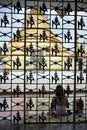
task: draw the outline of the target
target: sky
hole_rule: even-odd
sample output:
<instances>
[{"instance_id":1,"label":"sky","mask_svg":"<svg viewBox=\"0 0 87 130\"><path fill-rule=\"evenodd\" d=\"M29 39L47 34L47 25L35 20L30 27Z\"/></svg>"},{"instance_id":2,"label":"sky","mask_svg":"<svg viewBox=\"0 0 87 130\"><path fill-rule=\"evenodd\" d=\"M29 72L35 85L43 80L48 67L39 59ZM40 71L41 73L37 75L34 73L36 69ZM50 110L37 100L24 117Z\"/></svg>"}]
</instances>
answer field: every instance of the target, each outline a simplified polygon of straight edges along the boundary
<instances>
[{"instance_id":1,"label":"sky","mask_svg":"<svg viewBox=\"0 0 87 130\"><path fill-rule=\"evenodd\" d=\"M54 20L54 19L57 14L58 19L60 23L60 26L58 26L58 29L51 29L51 30L54 34L58 34L59 35L58 38L59 40L63 41L63 45L64 47L68 47L68 45L71 47L75 46L74 45L74 39L75 41L74 37L75 33L74 35L74 24L75 26L74 19L75 19L74 16L74 11L70 13L70 16L64 16L63 19L53 10L51 12L52 15L49 15L50 11L49 9L48 11L47 11L45 16L49 19L51 18L51 21ZM6 28L1 27L0 32L0 45L1 47L3 43L2 41L6 40L8 44L8 42L12 39L10 38L13 36L13 32L14 34L19 26L20 30L23 28L21 28L23 23L24 23L24 10L23 8L21 12L20 10L20 14L12 14L12 20L11 18L11 14L9 12L11 12L11 10L9 9L6 10L2 8L0 8L0 19L2 19L4 14L4 12L8 12L7 14L7 16L9 20L9 26L8 24ZM87 43L87 29L86 31L87 27L87 25L86 23L85 25L84 30L77 30L77 34L80 34L76 37L78 37L78 42L79 44L81 43L85 43L83 42ZM68 29L70 29L70 32L72 36L72 40L70 40L70 44L66 43L68 44L65 43L64 34L67 34ZM85 12L77 12L78 15L77 20L78 21L80 20L81 16L85 16L83 17L84 19L85 24L86 22L87 20L87 13ZM17 23L16 20L19 19L21 20L21 23ZM72 22L70 23L72 24L67 24L66 20L67 22L67 20ZM83 35L84 37L85 38L80 38L79 35ZM7 33L7 36L3 36L3 33ZM13 20L12 27L11 29L11 23ZM50 23L50 19L48 22ZM29 12L29 10L26 11ZM13 7L12 10L13 12ZM51 25L52 27L52 24Z\"/></svg>"}]
</instances>

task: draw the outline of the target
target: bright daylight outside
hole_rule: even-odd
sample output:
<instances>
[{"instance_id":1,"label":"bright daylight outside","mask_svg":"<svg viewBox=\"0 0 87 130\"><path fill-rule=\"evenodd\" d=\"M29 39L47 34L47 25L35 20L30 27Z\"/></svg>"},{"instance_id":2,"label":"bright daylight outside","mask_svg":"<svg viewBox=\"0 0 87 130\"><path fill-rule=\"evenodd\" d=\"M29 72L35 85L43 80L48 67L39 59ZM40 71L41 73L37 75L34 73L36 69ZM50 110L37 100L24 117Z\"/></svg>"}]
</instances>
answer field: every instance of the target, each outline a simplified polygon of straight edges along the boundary
<instances>
[{"instance_id":1,"label":"bright daylight outside","mask_svg":"<svg viewBox=\"0 0 87 130\"><path fill-rule=\"evenodd\" d=\"M87 121L87 59L87 27L86 23L87 19L87 11L86 7L87 3L82 0L78 0L78 2L71 0L72 1L60 0L49 0L45 1L37 0L33 1L29 0L5 0L0 2L0 123L7 124L5 123L12 124L35 123L49 123L72 122L83 122Z\"/></svg>"}]
</instances>

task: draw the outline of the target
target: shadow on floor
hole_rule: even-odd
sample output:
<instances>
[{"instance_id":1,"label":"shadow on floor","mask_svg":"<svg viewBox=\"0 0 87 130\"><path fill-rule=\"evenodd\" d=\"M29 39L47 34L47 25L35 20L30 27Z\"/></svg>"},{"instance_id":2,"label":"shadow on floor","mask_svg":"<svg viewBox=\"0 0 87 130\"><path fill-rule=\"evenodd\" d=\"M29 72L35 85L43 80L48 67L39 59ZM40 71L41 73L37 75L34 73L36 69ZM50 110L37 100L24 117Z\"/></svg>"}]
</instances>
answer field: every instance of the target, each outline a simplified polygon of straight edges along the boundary
<instances>
[{"instance_id":1,"label":"shadow on floor","mask_svg":"<svg viewBox=\"0 0 87 130\"><path fill-rule=\"evenodd\" d=\"M87 124L85 123L82 123L78 124L28 124L22 125L24 124L16 125L0 125L0 130L87 130Z\"/></svg>"}]
</instances>

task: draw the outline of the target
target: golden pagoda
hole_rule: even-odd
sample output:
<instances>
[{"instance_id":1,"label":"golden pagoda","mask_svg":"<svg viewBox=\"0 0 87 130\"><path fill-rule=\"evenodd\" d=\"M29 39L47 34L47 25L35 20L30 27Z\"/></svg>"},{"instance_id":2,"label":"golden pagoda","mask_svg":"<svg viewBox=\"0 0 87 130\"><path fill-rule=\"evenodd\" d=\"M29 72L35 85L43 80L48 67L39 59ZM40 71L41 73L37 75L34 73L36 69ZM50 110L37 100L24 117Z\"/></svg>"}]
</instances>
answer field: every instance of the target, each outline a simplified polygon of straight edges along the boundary
<instances>
[{"instance_id":1,"label":"golden pagoda","mask_svg":"<svg viewBox=\"0 0 87 130\"><path fill-rule=\"evenodd\" d=\"M53 34L51 30L51 26L48 19L44 16L41 11L37 9L33 9L29 12L31 13L27 16L26 17L26 25L23 24L23 29L19 30L18 29L15 36L14 34L15 39L14 37L7 45L9 52L7 52L7 56L4 57L5 62L6 61L9 61L9 65L10 63L13 69L13 61L15 61L18 56L20 58L21 66L18 68L23 69L26 64L26 69L36 69L38 67L37 65L39 61L40 58L40 60L44 57L47 64L46 70L50 69L49 68L49 66L52 70L56 69L55 70L61 69L63 64L62 63L62 56L65 56L64 61L70 54L66 51L65 47L64 49L62 43L59 39L58 41L58 37ZM30 50L29 52L26 52L26 49L29 49L30 46L32 46L34 50L34 53L30 54ZM55 48L56 46L56 51L58 51L58 54L57 52L55 56L54 52L52 55L52 49L54 50ZM6 63L4 67L9 69L9 67ZM55 64L51 66L51 64L56 63L54 62L58 62L55 67ZM32 60L35 63L30 64ZM26 59L26 63L24 62ZM63 52L62 50L63 47ZM25 29L26 27L26 31ZM59 64L61 65L58 65Z\"/></svg>"}]
</instances>

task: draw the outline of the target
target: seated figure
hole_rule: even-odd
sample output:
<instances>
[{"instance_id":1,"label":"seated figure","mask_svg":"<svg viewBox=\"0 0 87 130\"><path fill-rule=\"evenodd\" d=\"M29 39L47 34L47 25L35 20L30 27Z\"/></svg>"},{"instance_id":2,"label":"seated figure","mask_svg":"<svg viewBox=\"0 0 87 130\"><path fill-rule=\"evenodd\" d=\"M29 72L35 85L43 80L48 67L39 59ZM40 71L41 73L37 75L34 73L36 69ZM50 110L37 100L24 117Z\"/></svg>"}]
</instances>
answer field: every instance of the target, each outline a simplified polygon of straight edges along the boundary
<instances>
[{"instance_id":1,"label":"seated figure","mask_svg":"<svg viewBox=\"0 0 87 130\"><path fill-rule=\"evenodd\" d=\"M61 85L58 85L54 91L55 92L55 96L53 97L51 102L51 106L50 111L51 109L50 113L51 111L51 115L60 116L60 115L64 116L68 114L67 109L65 108L69 108L69 103L67 97L65 95L65 91Z\"/></svg>"}]
</instances>

